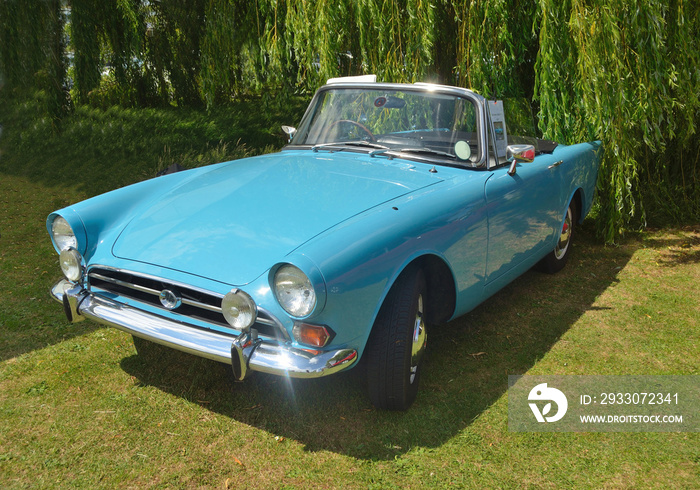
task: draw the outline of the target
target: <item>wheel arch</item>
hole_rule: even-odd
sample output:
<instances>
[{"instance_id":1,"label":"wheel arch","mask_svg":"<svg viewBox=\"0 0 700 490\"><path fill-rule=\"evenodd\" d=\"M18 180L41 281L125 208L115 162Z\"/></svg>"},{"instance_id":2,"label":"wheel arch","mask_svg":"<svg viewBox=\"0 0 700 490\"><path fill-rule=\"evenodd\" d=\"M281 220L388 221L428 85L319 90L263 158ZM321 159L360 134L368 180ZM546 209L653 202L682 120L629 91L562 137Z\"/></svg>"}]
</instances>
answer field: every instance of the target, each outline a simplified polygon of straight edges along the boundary
<instances>
[{"instance_id":1,"label":"wheel arch","mask_svg":"<svg viewBox=\"0 0 700 490\"><path fill-rule=\"evenodd\" d=\"M452 316L456 294L453 275L446 261L437 255L429 253L410 260L394 278L380 307L359 363L366 379L368 397L378 409L405 410L412 404L417 394L421 360L426 344L426 323L445 321Z\"/></svg>"},{"instance_id":2,"label":"wheel arch","mask_svg":"<svg viewBox=\"0 0 700 490\"><path fill-rule=\"evenodd\" d=\"M422 270L426 279L428 298L428 322L433 325L445 322L451 318L454 313L456 305L456 292L455 279L451 269L443 258L435 254L425 254L415 258L405 265L401 272L397 275L388 291L391 291L404 275L412 273L418 269ZM383 300L387 301L388 293Z\"/></svg>"},{"instance_id":3,"label":"wheel arch","mask_svg":"<svg viewBox=\"0 0 700 490\"><path fill-rule=\"evenodd\" d=\"M584 203L583 189L579 187L574 191L573 195L570 200L575 206L575 211L574 222L581 224L585 216L583 207Z\"/></svg>"}]
</instances>

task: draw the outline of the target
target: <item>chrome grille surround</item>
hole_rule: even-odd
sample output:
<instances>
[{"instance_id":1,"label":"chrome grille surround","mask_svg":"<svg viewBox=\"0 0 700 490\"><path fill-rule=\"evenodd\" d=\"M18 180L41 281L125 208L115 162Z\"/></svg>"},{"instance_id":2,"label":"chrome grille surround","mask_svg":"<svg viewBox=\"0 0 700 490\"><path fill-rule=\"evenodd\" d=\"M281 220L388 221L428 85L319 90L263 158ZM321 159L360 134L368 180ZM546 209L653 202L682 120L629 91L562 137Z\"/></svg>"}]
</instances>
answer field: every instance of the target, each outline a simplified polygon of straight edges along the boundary
<instances>
[{"instance_id":1,"label":"chrome grille surround","mask_svg":"<svg viewBox=\"0 0 700 490\"><path fill-rule=\"evenodd\" d=\"M224 295L188 285L145 274L104 266L94 266L89 269L87 277L87 289L94 294L106 293L130 300L140 302L163 311L189 318L195 319L205 323L214 325L234 336L240 334L225 321L221 308L221 301ZM253 326L261 337L286 342L290 340L289 334L280 322L271 314L258 306L258 316ZM160 300L161 293L165 290L175 292L181 297L181 304L176 308L171 309L164 307Z\"/></svg>"}]
</instances>

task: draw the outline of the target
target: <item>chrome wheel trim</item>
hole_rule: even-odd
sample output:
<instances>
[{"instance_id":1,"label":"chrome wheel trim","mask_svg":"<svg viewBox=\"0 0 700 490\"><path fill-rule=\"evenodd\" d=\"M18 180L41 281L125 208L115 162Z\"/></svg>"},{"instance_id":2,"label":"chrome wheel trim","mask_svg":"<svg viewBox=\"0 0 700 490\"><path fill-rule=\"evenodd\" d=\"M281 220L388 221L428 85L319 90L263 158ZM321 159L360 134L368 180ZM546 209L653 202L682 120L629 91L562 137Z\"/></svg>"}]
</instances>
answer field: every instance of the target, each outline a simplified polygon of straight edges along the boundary
<instances>
[{"instance_id":1,"label":"chrome wheel trim","mask_svg":"<svg viewBox=\"0 0 700 490\"><path fill-rule=\"evenodd\" d=\"M562 229L561 234L554 251L555 259L560 260L565 256L570 244L571 238L571 234L573 222L573 216L572 211L570 206L567 210L566 217Z\"/></svg>"},{"instance_id":2,"label":"chrome wheel trim","mask_svg":"<svg viewBox=\"0 0 700 490\"><path fill-rule=\"evenodd\" d=\"M409 383L413 384L416 379L419 364L425 350L427 343L427 333L424 318L423 294L419 294L417 300L417 307L412 336L411 357L411 364L409 376Z\"/></svg>"}]
</instances>

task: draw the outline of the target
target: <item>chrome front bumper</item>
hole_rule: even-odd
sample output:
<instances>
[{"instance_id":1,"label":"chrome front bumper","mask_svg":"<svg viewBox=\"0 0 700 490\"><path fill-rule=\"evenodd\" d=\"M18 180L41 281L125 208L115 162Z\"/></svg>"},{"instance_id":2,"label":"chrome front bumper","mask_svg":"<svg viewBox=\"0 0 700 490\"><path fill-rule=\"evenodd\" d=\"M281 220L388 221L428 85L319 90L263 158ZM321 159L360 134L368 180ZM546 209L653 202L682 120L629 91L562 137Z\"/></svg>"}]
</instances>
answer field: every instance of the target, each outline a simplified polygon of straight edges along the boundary
<instances>
[{"instance_id":1,"label":"chrome front bumper","mask_svg":"<svg viewBox=\"0 0 700 490\"><path fill-rule=\"evenodd\" d=\"M314 351L301 349L259 339L252 333L244 333L236 337L166 318L92 293L63 279L52 288L51 295L58 301L63 303L66 315L72 323L86 318L117 328L135 336L185 352L231 365L236 376L243 380L250 371L255 371L297 378L313 378L335 373L352 366L357 360L357 351L353 349L342 349L330 351Z\"/></svg>"}]
</instances>

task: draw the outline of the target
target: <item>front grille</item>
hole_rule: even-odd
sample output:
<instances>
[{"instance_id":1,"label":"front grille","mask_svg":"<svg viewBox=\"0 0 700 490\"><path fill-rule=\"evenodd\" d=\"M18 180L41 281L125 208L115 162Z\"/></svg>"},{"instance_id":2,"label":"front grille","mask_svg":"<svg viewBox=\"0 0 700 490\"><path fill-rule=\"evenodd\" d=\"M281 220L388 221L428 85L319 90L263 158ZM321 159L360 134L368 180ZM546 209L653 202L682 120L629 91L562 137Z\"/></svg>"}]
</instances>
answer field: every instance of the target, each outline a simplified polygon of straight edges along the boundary
<instances>
[{"instance_id":1,"label":"front grille","mask_svg":"<svg viewBox=\"0 0 700 490\"><path fill-rule=\"evenodd\" d=\"M99 267L94 267L88 273L88 287L94 293L99 293L99 290L150 305L165 311L171 311L176 314L219 326L230 330L233 336L234 332L225 320L221 311L221 305L222 295L171 282L163 279L122 270ZM289 336L278 320L264 310L258 308L258 318L253 326L261 336L284 341L289 340ZM182 299L182 304L172 310L168 310L160 303L160 293L166 289L177 293Z\"/></svg>"}]
</instances>

